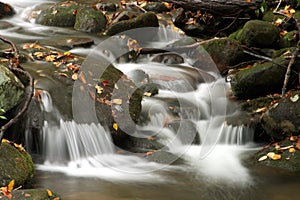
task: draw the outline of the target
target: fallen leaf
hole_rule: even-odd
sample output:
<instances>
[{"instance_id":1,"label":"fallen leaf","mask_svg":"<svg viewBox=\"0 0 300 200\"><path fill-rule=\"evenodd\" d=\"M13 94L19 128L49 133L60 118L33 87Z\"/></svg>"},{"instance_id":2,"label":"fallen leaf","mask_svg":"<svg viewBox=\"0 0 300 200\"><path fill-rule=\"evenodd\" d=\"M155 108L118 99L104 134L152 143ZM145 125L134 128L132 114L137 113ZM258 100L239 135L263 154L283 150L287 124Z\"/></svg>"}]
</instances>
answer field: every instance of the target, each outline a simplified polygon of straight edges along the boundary
<instances>
[{"instance_id":1,"label":"fallen leaf","mask_svg":"<svg viewBox=\"0 0 300 200\"><path fill-rule=\"evenodd\" d=\"M150 152L146 152L146 156L149 156L153 154L153 152L149 151Z\"/></svg>"},{"instance_id":2,"label":"fallen leaf","mask_svg":"<svg viewBox=\"0 0 300 200\"><path fill-rule=\"evenodd\" d=\"M254 111L257 113L260 112L263 112L267 110L267 107L263 107L261 108L260 108Z\"/></svg>"},{"instance_id":3,"label":"fallen leaf","mask_svg":"<svg viewBox=\"0 0 300 200\"><path fill-rule=\"evenodd\" d=\"M268 157L273 160L277 160L281 159L281 155L277 154L274 153L274 152L270 152L267 154L267 158Z\"/></svg>"},{"instance_id":4,"label":"fallen leaf","mask_svg":"<svg viewBox=\"0 0 300 200\"><path fill-rule=\"evenodd\" d=\"M292 97L290 97L290 100L293 102L297 102L299 99L299 95L297 94Z\"/></svg>"},{"instance_id":5,"label":"fallen leaf","mask_svg":"<svg viewBox=\"0 0 300 200\"><path fill-rule=\"evenodd\" d=\"M116 123L113 124L113 129L117 131L118 129L118 124Z\"/></svg>"},{"instance_id":6,"label":"fallen leaf","mask_svg":"<svg viewBox=\"0 0 300 200\"><path fill-rule=\"evenodd\" d=\"M60 76L64 77L68 77L68 75L64 73L59 73Z\"/></svg>"},{"instance_id":7,"label":"fallen leaf","mask_svg":"<svg viewBox=\"0 0 300 200\"><path fill-rule=\"evenodd\" d=\"M102 83L103 86L109 86L110 85L108 81L109 80L103 80Z\"/></svg>"},{"instance_id":8,"label":"fallen leaf","mask_svg":"<svg viewBox=\"0 0 300 200\"><path fill-rule=\"evenodd\" d=\"M7 187L9 192L11 192L13 190L15 182L14 178L13 180L11 180Z\"/></svg>"},{"instance_id":9,"label":"fallen leaf","mask_svg":"<svg viewBox=\"0 0 300 200\"><path fill-rule=\"evenodd\" d=\"M299 151L300 149L300 140L299 138L296 144L296 147Z\"/></svg>"},{"instance_id":10,"label":"fallen leaf","mask_svg":"<svg viewBox=\"0 0 300 200\"><path fill-rule=\"evenodd\" d=\"M284 150L289 149L293 147L293 145L289 145L291 146L287 146L279 148L279 150Z\"/></svg>"},{"instance_id":11,"label":"fallen leaf","mask_svg":"<svg viewBox=\"0 0 300 200\"><path fill-rule=\"evenodd\" d=\"M258 159L259 163L260 162L265 160L269 157L266 155L263 156Z\"/></svg>"},{"instance_id":12,"label":"fallen leaf","mask_svg":"<svg viewBox=\"0 0 300 200\"><path fill-rule=\"evenodd\" d=\"M24 196L27 197L31 197L31 194L25 193Z\"/></svg>"},{"instance_id":13,"label":"fallen leaf","mask_svg":"<svg viewBox=\"0 0 300 200\"><path fill-rule=\"evenodd\" d=\"M144 96L145 96L149 97L153 94L149 92L144 92Z\"/></svg>"},{"instance_id":14,"label":"fallen leaf","mask_svg":"<svg viewBox=\"0 0 300 200\"><path fill-rule=\"evenodd\" d=\"M291 153L295 153L296 149L295 151L295 148L290 148L289 151Z\"/></svg>"},{"instance_id":15,"label":"fallen leaf","mask_svg":"<svg viewBox=\"0 0 300 200\"><path fill-rule=\"evenodd\" d=\"M81 82L85 84L87 83L85 76L83 72L80 72L78 77Z\"/></svg>"},{"instance_id":16,"label":"fallen leaf","mask_svg":"<svg viewBox=\"0 0 300 200\"><path fill-rule=\"evenodd\" d=\"M97 85L95 87L97 91L98 94L102 94L103 90L104 90L101 86Z\"/></svg>"},{"instance_id":17,"label":"fallen leaf","mask_svg":"<svg viewBox=\"0 0 300 200\"><path fill-rule=\"evenodd\" d=\"M65 57L66 56L70 56L71 54L71 52L64 52Z\"/></svg>"},{"instance_id":18,"label":"fallen leaf","mask_svg":"<svg viewBox=\"0 0 300 200\"><path fill-rule=\"evenodd\" d=\"M20 151L25 151L24 146L23 148L22 144L18 144L14 143L14 146Z\"/></svg>"},{"instance_id":19,"label":"fallen leaf","mask_svg":"<svg viewBox=\"0 0 300 200\"><path fill-rule=\"evenodd\" d=\"M47 193L49 197L52 197L53 195L52 191L48 189L47 188Z\"/></svg>"},{"instance_id":20,"label":"fallen leaf","mask_svg":"<svg viewBox=\"0 0 300 200\"><path fill-rule=\"evenodd\" d=\"M112 103L119 105L123 104L122 103L122 99L112 99Z\"/></svg>"},{"instance_id":21,"label":"fallen leaf","mask_svg":"<svg viewBox=\"0 0 300 200\"><path fill-rule=\"evenodd\" d=\"M72 76L73 81L74 80L77 80L78 78L78 74L76 73L75 72Z\"/></svg>"}]
</instances>

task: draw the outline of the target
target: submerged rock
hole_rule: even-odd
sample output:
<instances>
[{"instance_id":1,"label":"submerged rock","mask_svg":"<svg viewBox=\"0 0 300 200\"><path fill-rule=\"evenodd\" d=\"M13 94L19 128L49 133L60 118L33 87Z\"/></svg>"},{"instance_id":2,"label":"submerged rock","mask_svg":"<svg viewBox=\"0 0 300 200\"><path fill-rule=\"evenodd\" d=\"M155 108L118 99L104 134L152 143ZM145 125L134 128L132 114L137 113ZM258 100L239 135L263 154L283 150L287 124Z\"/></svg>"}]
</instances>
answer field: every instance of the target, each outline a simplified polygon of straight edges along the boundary
<instances>
[{"instance_id":1,"label":"submerged rock","mask_svg":"<svg viewBox=\"0 0 300 200\"><path fill-rule=\"evenodd\" d=\"M278 28L272 24L268 22L257 20L251 20L246 23L241 31L236 35L236 39L240 41L242 43L250 47L254 47L265 48L272 47L276 46L280 37L280 34Z\"/></svg>"},{"instance_id":2,"label":"submerged rock","mask_svg":"<svg viewBox=\"0 0 300 200\"><path fill-rule=\"evenodd\" d=\"M274 93L281 91L283 84L285 73L287 68L282 66L288 66L289 61L284 58L280 57L271 62L267 62L260 64L258 64L250 68L242 70L233 75L231 82L232 90L234 96L245 99L249 98L253 98ZM293 71L292 76L293 78Z\"/></svg>"},{"instance_id":3,"label":"submerged rock","mask_svg":"<svg viewBox=\"0 0 300 200\"><path fill-rule=\"evenodd\" d=\"M300 120L299 116L300 112L300 91L295 91L297 92L292 92L291 95L281 100L266 112L265 113L261 121L262 126L267 134L271 136L270 137L278 139L282 139L292 134L295 135L299 135L300 133Z\"/></svg>"},{"instance_id":4,"label":"submerged rock","mask_svg":"<svg viewBox=\"0 0 300 200\"><path fill-rule=\"evenodd\" d=\"M14 9L8 4L0 2L0 19L7 17L13 16L15 13Z\"/></svg>"},{"instance_id":5,"label":"submerged rock","mask_svg":"<svg viewBox=\"0 0 300 200\"><path fill-rule=\"evenodd\" d=\"M168 165L170 164L173 165L180 165L184 164L184 160L182 159L178 156L166 151L155 151L157 152L153 152L152 154L145 157L148 161L153 162L155 162Z\"/></svg>"},{"instance_id":6,"label":"submerged rock","mask_svg":"<svg viewBox=\"0 0 300 200\"><path fill-rule=\"evenodd\" d=\"M79 30L77 31L96 33L94 32L99 32L104 30L106 26L107 20L104 14L100 11L96 10L91 7L92 8L83 8L77 11L76 20L74 27L74 29Z\"/></svg>"},{"instance_id":7,"label":"submerged rock","mask_svg":"<svg viewBox=\"0 0 300 200\"><path fill-rule=\"evenodd\" d=\"M37 16L36 23L48 26L69 27L73 27L75 23L76 15L76 13L79 8L79 4L73 1L65 1L67 2L62 2L51 6L41 11L41 13Z\"/></svg>"},{"instance_id":8,"label":"submerged rock","mask_svg":"<svg viewBox=\"0 0 300 200\"><path fill-rule=\"evenodd\" d=\"M141 15L133 19L124 21L118 22L114 24L110 27L107 29L106 34L107 35L111 36L128 30L146 27L157 27L159 26L157 17L154 13L150 12L142 14Z\"/></svg>"},{"instance_id":9,"label":"submerged rock","mask_svg":"<svg viewBox=\"0 0 300 200\"><path fill-rule=\"evenodd\" d=\"M0 65L0 108L4 110L2 112L0 109L0 114L2 114L6 112L16 106L22 99L24 92L24 87L21 81L6 67L2 65Z\"/></svg>"},{"instance_id":10,"label":"submerged rock","mask_svg":"<svg viewBox=\"0 0 300 200\"><path fill-rule=\"evenodd\" d=\"M19 186L29 182L33 176L34 170L34 166L30 156L23 148L17 148L12 144L4 142L3 142L0 147L0 186L7 186L11 180L15 180L15 186Z\"/></svg>"}]
</instances>

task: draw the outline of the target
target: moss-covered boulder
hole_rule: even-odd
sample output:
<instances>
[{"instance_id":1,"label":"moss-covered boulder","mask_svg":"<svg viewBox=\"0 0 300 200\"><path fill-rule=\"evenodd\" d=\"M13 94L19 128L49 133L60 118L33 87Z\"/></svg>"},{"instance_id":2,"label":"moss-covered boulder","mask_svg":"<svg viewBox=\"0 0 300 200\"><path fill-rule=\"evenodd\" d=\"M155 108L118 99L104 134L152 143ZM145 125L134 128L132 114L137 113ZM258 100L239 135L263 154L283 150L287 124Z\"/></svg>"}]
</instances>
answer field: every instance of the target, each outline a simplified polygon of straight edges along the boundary
<instances>
[{"instance_id":1,"label":"moss-covered boulder","mask_svg":"<svg viewBox=\"0 0 300 200\"><path fill-rule=\"evenodd\" d=\"M60 199L58 196L51 191L46 189L26 189L24 190L13 190L11 193L12 198L11 199L4 195L5 194L0 194L0 198L4 200L53 200L57 199L56 200Z\"/></svg>"},{"instance_id":2,"label":"moss-covered boulder","mask_svg":"<svg viewBox=\"0 0 300 200\"><path fill-rule=\"evenodd\" d=\"M86 7L88 8L83 8L79 10L78 11L76 17L75 26L74 24L74 29L79 30L77 31L96 33L94 32L99 32L104 30L106 26L107 20L104 14L100 11L96 10L91 7Z\"/></svg>"},{"instance_id":3,"label":"moss-covered boulder","mask_svg":"<svg viewBox=\"0 0 300 200\"><path fill-rule=\"evenodd\" d=\"M71 1L65 1L67 2L62 2L51 6L41 11L41 13L37 16L36 21L36 23L48 26L69 27L73 27L75 23L76 15L77 11L79 7L78 3Z\"/></svg>"},{"instance_id":4,"label":"moss-covered boulder","mask_svg":"<svg viewBox=\"0 0 300 200\"><path fill-rule=\"evenodd\" d=\"M286 70L287 65L288 66L289 61L284 58L280 57L271 62L267 62L253 66L253 67L242 70L233 75L231 82L232 90L234 96L244 99L253 98L278 92L280 92L282 88ZM292 78L294 74L292 71Z\"/></svg>"},{"instance_id":5,"label":"moss-covered boulder","mask_svg":"<svg viewBox=\"0 0 300 200\"><path fill-rule=\"evenodd\" d=\"M297 92L292 92L290 96L287 97L282 99L265 113L261 121L262 126L267 134L271 136L272 138L281 139L285 138L285 137L293 134L294 135L299 135L300 133L300 91L295 91Z\"/></svg>"},{"instance_id":6,"label":"moss-covered boulder","mask_svg":"<svg viewBox=\"0 0 300 200\"><path fill-rule=\"evenodd\" d=\"M279 47L282 48L294 47L297 46L298 39L297 32L296 30L289 32L282 37L279 43Z\"/></svg>"},{"instance_id":7,"label":"moss-covered boulder","mask_svg":"<svg viewBox=\"0 0 300 200\"><path fill-rule=\"evenodd\" d=\"M130 20L122 21L116 23L109 27L105 33L110 36L115 35L122 32L133 29L147 27L157 27L159 26L157 17L154 13L150 12L142 14L141 15L135 18Z\"/></svg>"},{"instance_id":8,"label":"moss-covered boulder","mask_svg":"<svg viewBox=\"0 0 300 200\"><path fill-rule=\"evenodd\" d=\"M236 39L237 39L242 43L250 47L256 47L263 48L276 47L277 44L280 37L280 34L278 28L271 23L263 21L257 20L251 20L246 23L241 31L237 34Z\"/></svg>"},{"instance_id":9,"label":"moss-covered boulder","mask_svg":"<svg viewBox=\"0 0 300 200\"><path fill-rule=\"evenodd\" d=\"M0 107L2 111L0 109L0 114L2 114L6 112L18 104L21 100L23 96L24 92L24 87L21 81L6 67L0 64Z\"/></svg>"},{"instance_id":10,"label":"moss-covered boulder","mask_svg":"<svg viewBox=\"0 0 300 200\"><path fill-rule=\"evenodd\" d=\"M0 2L0 19L7 17L13 16L15 13L14 9L8 4Z\"/></svg>"},{"instance_id":11,"label":"moss-covered boulder","mask_svg":"<svg viewBox=\"0 0 300 200\"><path fill-rule=\"evenodd\" d=\"M243 50L240 43L237 41L233 39L227 38L221 38L219 39L209 40L205 42L200 46L196 49L200 52L203 51L207 51L215 63L222 74L227 71L229 66L232 66L244 61L246 59L246 55L243 52Z\"/></svg>"},{"instance_id":12,"label":"moss-covered boulder","mask_svg":"<svg viewBox=\"0 0 300 200\"><path fill-rule=\"evenodd\" d=\"M287 138L280 142L273 145L271 145L265 148L254 156L255 161L254 162L259 165L271 167L290 172L300 172L300 143L299 139L296 137L294 138Z\"/></svg>"},{"instance_id":13,"label":"moss-covered boulder","mask_svg":"<svg viewBox=\"0 0 300 200\"><path fill-rule=\"evenodd\" d=\"M148 11L151 11L157 13L168 12L169 10L169 9L164 3L160 2L154 2L146 4L143 8Z\"/></svg>"},{"instance_id":14,"label":"moss-covered boulder","mask_svg":"<svg viewBox=\"0 0 300 200\"><path fill-rule=\"evenodd\" d=\"M32 160L29 154L22 148L16 148L13 143L9 143L5 142L1 144L0 149L0 186L6 186L8 185L10 181L14 180L15 182L15 186L19 186L24 184L30 181L31 178L33 177L34 167Z\"/></svg>"}]
</instances>

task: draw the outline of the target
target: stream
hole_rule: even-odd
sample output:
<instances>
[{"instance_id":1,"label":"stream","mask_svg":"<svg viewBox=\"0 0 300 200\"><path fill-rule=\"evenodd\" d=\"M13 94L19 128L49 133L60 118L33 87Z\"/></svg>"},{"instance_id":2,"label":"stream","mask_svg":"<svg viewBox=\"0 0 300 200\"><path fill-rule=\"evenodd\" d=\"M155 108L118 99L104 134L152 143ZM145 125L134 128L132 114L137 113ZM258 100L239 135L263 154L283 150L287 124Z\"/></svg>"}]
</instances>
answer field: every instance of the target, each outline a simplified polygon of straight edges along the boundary
<instances>
[{"instance_id":1,"label":"stream","mask_svg":"<svg viewBox=\"0 0 300 200\"><path fill-rule=\"evenodd\" d=\"M185 57L186 62L178 66L168 66L164 64L151 62L151 58L146 56L136 63L114 63L115 58L109 58L118 69L129 76L135 70L143 70L163 88L153 97L144 97L142 104L143 109L142 114L149 116L150 120L146 123L138 126L135 134L142 135L146 138L158 133L159 140L169 152L184 160L184 165L173 165L150 162L139 154L130 152L120 153L114 145L109 133L98 123L80 124L71 119L65 119L64 114L68 112L64 106L58 106L58 102L66 98L68 86L50 76L55 71L55 67L50 64L43 64L36 62L28 62L22 65L37 81L36 88L43 90L41 97L41 106L44 116L42 139L38 145L42 147L45 160L41 162L36 162L36 170L33 184L34 188L48 188L58 193L65 200L87 199L96 200L160 200L173 199L196 200L233 200L237 199L248 200L268 199L272 200L291 199L299 199L298 191L300 183L300 174L290 173L255 165L250 162L251 157L261 146L254 143L254 130L246 126L233 127L225 123L225 117L236 112L236 104L227 98L231 86L217 73L211 60L207 57L212 67L211 71L206 72L216 79L211 82L198 82L199 75L195 75L189 57ZM101 62L100 48L111 43L109 39L100 37L95 34L87 34L78 32L69 28L48 27L35 24L29 14L37 6L43 3L60 2L47 0L3 0L16 8L17 14L12 18L0 20L0 24L11 23L8 27L0 29L0 35L7 37L19 45L26 43L63 37L88 37L93 39L95 43L91 48L74 48L69 51L87 58L83 66L91 62ZM179 102L178 110L179 120L183 122L188 121L195 125L194 129L186 128L177 132L165 126L166 122L173 118L167 108L174 101ZM157 41L148 43L149 47L155 47L164 46L184 36L161 27ZM201 145L192 144L195 137L199 138ZM165 75L172 77L172 81L165 81ZM183 134L188 135L193 139L186 139Z\"/></svg>"}]
</instances>

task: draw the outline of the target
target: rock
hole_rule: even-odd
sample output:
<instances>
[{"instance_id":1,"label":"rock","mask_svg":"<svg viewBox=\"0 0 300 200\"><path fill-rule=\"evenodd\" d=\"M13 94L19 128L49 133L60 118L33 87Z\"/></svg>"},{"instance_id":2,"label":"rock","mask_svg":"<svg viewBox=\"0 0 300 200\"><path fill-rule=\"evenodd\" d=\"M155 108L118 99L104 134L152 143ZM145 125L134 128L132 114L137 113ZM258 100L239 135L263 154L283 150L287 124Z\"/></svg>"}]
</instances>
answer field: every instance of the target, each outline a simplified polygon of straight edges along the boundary
<instances>
[{"instance_id":1,"label":"rock","mask_svg":"<svg viewBox=\"0 0 300 200\"><path fill-rule=\"evenodd\" d=\"M0 147L0 186L7 186L11 180L15 180L15 185L16 187L28 183L33 176L34 170L34 166L30 156L24 149L17 148L12 144L4 142L3 142Z\"/></svg>"},{"instance_id":2,"label":"rock","mask_svg":"<svg viewBox=\"0 0 300 200\"><path fill-rule=\"evenodd\" d=\"M7 17L13 16L15 13L14 9L8 4L0 2L0 19Z\"/></svg>"},{"instance_id":3,"label":"rock","mask_svg":"<svg viewBox=\"0 0 300 200\"><path fill-rule=\"evenodd\" d=\"M300 95L300 91L296 91L291 93L291 95L287 97L282 99L265 113L261 121L262 126L266 133L272 137L278 139L282 139L292 134L295 135L299 135L300 133L300 120L299 116L300 112L300 101L299 99Z\"/></svg>"},{"instance_id":4,"label":"rock","mask_svg":"<svg viewBox=\"0 0 300 200\"><path fill-rule=\"evenodd\" d=\"M253 98L278 92L280 92L282 88L286 70L286 68L281 66L288 66L289 61L284 58L280 57L271 62L267 62L260 64L258 64L250 68L242 70L233 75L231 81L232 91L234 96L244 99ZM292 76L290 80L292 83L294 74L292 71Z\"/></svg>"},{"instance_id":5,"label":"rock","mask_svg":"<svg viewBox=\"0 0 300 200\"><path fill-rule=\"evenodd\" d=\"M124 140L122 144L120 144L121 148L133 153L146 153L150 151L154 151L162 149L165 146L163 145L156 140L158 139L153 137L152 139L137 137L130 136L130 137L125 140Z\"/></svg>"},{"instance_id":6,"label":"rock","mask_svg":"<svg viewBox=\"0 0 300 200\"><path fill-rule=\"evenodd\" d=\"M169 11L169 7L168 9L165 4L161 2L154 2L152 3L147 3L143 8L148 11L153 11L151 12L160 13L167 12Z\"/></svg>"},{"instance_id":7,"label":"rock","mask_svg":"<svg viewBox=\"0 0 300 200\"><path fill-rule=\"evenodd\" d=\"M106 26L107 20L104 14L100 11L98 11L94 9L92 7L90 8L83 8L78 10L75 23L74 28L75 29L79 31L93 33L99 32L104 30Z\"/></svg>"},{"instance_id":8,"label":"rock","mask_svg":"<svg viewBox=\"0 0 300 200\"><path fill-rule=\"evenodd\" d=\"M149 82L149 78L148 74L146 74L143 70L137 69L130 71L126 74L128 78L129 78L139 87L144 84L147 84Z\"/></svg>"},{"instance_id":9,"label":"rock","mask_svg":"<svg viewBox=\"0 0 300 200\"><path fill-rule=\"evenodd\" d=\"M50 197L48 190L44 189L25 189L23 190L14 190L11 192L12 196L11 200L54 200L55 198L59 199L58 196L51 191L52 193L52 195ZM2 194L0 194L0 198L4 200L8 200L10 199Z\"/></svg>"},{"instance_id":10,"label":"rock","mask_svg":"<svg viewBox=\"0 0 300 200\"><path fill-rule=\"evenodd\" d=\"M291 172L300 172L300 150L296 149L295 152L289 152L290 147L284 150L280 150L276 149L275 145L270 145L257 153L254 157L255 161L254 162L258 165L269 166L267 167L275 168L286 171ZM269 152L273 152L277 154L281 157L279 160L273 160L270 158L268 158L264 160L259 162L258 160L264 156L266 156ZM296 146L296 142L286 139L282 141L277 144L281 147L287 147L292 145Z\"/></svg>"},{"instance_id":11,"label":"rock","mask_svg":"<svg viewBox=\"0 0 300 200\"><path fill-rule=\"evenodd\" d=\"M174 47L183 46L191 45L197 42L194 38L186 36L186 37L181 38L166 46L170 47Z\"/></svg>"},{"instance_id":12,"label":"rock","mask_svg":"<svg viewBox=\"0 0 300 200\"><path fill-rule=\"evenodd\" d=\"M179 64L184 62L184 58L180 55L176 53L169 52L167 53L163 53L155 55L151 60L152 62L156 62L164 64Z\"/></svg>"},{"instance_id":13,"label":"rock","mask_svg":"<svg viewBox=\"0 0 300 200\"><path fill-rule=\"evenodd\" d=\"M153 152L152 154L145 157L148 161L153 162L155 162L168 165L180 165L184 164L184 160L180 158L180 157L169 152L163 151L156 151L158 152Z\"/></svg>"},{"instance_id":14,"label":"rock","mask_svg":"<svg viewBox=\"0 0 300 200\"><path fill-rule=\"evenodd\" d=\"M41 11L41 13L37 16L36 23L48 26L69 27L73 27L75 23L76 15L76 13L79 8L79 4L73 1L65 1L67 2L62 2L51 6Z\"/></svg>"},{"instance_id":15,"label":"rock","mask_svg":"<svg viewBox=\"0 0 300 200\"><path fill-rule=\"evenodd\" d=\"M16 106L22 99L24 92L24 87L20 80L6 67L0 64L0 108L4 110L2 112L0 109L0 115L6 112Z\"/></svg>"},{"instance_id":16,"label":"rock","mask_svg":"<svg viewBox=\"0 0 300 200\"><path fill-rule=\"evenodd\" d=\"M157 94L158 94L159 90L157 85L153 83L146 83L148 84L141 85L140 88L144 93L144 95L149 96L153 96Z\"/></svg>"},{"instance_id":17,"label":"rock","mask_svg":"<svg viewBox=\"0 0 300 200\"><path fill-rule=\"evenodd\" d=\"M272 24L268 22L257 20L252 20L247 22L244 26L242 30L236 37L240 42L250 47L266 48L271 47L276 47L277 44L280 37L280 34L278 28Z\"/></svg>"},{"instance_id":18,"label":"rock","mask_svg":"<svg viewBox=\"0 0 300 200\"><path fill-rule=\"evenodd\" d=\"M40 44L46 46L50 46L61 49L68 50L78 47L90 47L94 44L94 40L90 38L84 37L56 37L58 38L53 37L49 40L44 40L40 41Z\"/></svg>"},{"instance_id":19,"label":"rock","mask_svg":"<svg viewBox=\"0 0 300 200\"><path fill-rule=\"evenodd\" d=\"M174 120L168 124L168 127L173 130L174 133L176 133L176 137L179 137L181 142L185 145L196 144L200 144L200 140L197 129L196 124L189 120Z\"/></svg>"},{"instance_id":20,"label":"rock","mask_svg":"<svg viewBox=\"0 0 300 200\"><path fill-rule=\"evenodd\" d=\"M1 21L0 24L0 28L1 30L10 28L14 27L14 25L6 21Z\"/></svg>"},{"instance_id":21,"label":"rock","mask_svg":"<svg viewBox=\"0 0 300 200\"><path fill-rule=\"evenodd\" d=\"M98 3L94 5L96 6L95 7L99 10L101 10L109 12L114 12L118 9L117 8L116 4L112 3Z\"/></svg>"},{"instance_id":22,"label":"rock","mask_svg":"<svg viewBox=\"0 0 300 200\"><path fill-rule=\"evenodd\" d=\"M279 47L281 48L296 47L297 45L298 40L297 31L295 30L290 32L289 32L283 36L279 42Z\"/></svg>"},{"instance_id":23,"label":"rock","mask_svg":"<svg viewBox=\"0 0 300 200\"><path fill-rule=\"evenodd\" d=\"M159 26L157 17L154 13L150 12L142 14L141 15L133 19L124 21L118 22L109 27L105 33L109 36L115 35L122 32L129 30L146 27L157 27Z\"/></svg>"},{"instance_id":24,"label":"rock","mask_svg":"<svg viewBox=\"0 0 300 200\"><path fill-rule=\"evenodd\" d=\"M222 39L217 39L209 40L197 48L197 49L200 53L203 51L207 51L217 66L221 73L222 74L226 73L227 72L229 68L227 67L233 66L246 60L248 58L247 57L244 53L240 43L237 41L233 39L227 38L220 38Z\"/></svg>"}]
</instances>

